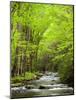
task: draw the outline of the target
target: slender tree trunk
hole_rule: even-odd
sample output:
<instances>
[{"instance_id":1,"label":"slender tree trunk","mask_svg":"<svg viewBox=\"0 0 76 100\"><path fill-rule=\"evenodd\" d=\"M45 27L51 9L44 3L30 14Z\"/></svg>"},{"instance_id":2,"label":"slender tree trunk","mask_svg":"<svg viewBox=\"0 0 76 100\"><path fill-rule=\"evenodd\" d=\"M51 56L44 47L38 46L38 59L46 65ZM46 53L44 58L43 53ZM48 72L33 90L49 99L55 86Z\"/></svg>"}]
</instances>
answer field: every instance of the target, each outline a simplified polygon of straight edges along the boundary
<instances>
[{"instance_id":1,"label":"slender tree trunk","mask_svg":"<svg viewBox=\"0 0 76 100\"><path fill-rule=\"evenodd\" d=\"M19 77L20 71L20 55L18 58L18 69L17 74Z\"/></svg>"},{"instance_id":2,"label":"slender tree trunk","mask_svg":"<svg viewBox=\"0 0 76 100\"><path fill-rule=\"evenodd\" d=\"M21 71L20 73L22 76L23 71L22 73L23 65L22 67L23 63L23 55L21 55L20 64L21 62L20 67L21 67L20 70Z\"/></svg>"}]
</instances>

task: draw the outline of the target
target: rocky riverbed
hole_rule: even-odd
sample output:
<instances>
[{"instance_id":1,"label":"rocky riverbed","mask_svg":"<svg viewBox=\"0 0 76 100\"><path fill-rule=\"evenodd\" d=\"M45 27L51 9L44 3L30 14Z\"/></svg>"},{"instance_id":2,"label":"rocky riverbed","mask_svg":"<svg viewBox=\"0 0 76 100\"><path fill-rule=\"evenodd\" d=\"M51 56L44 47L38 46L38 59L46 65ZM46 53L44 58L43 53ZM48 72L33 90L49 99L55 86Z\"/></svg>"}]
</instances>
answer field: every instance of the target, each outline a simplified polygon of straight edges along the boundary
<instances>
[{"instance_id":1,"label":"rocky riverbed","mask_svg":"<svg viewBox=\"0 0 76 100\"><path fill-rule=\"evenodd\" d=\"M30 83L28 82L27 86L26 83L24 85L20 86L15 86L11 87L11 98L15 98L26 97L32 97L47 96L52 96L67 95L72 95L73 93L73 88L68 86L67 84L63 84L60 82L60 78L58 74L59 73L53 72L46 72L46 73L39 78L40 79L35 80L31 80Z\"/></svg>"}]
</instances>

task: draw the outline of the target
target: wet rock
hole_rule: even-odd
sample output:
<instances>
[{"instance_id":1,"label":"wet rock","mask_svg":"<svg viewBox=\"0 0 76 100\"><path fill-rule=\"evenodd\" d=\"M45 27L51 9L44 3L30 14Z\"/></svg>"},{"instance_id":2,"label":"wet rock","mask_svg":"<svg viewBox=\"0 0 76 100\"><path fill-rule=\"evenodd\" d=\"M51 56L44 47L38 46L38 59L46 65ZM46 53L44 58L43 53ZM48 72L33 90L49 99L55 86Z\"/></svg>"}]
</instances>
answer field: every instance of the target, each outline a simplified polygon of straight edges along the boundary
<instances>
[{"instance_id":1,"label":"wet rock","mask_svg":"<svg viewBox=\"0 0 76 100\"><path fill-rule=\"evenodd\" d=\"M41 85L40 84L39 89L47 89L60 88L67 88L69 86L62 84L53 84L51 85Z\"/></svg>"},{"instance_id":2,"label":"wet rock","mask_svg":"<svg viewBox=\"0 0 76 100\"><path fill-rule=\"evenodd\" d=\"M39 85L39 89L48 89L53 87L49 85L41 85L40 87Z\"/></svg>"},{"instance_id":3,"label":"wet rock","mask_svg":"<svg viewBox=\"0 0 76 100\"><path fill-rule=\"evenodd\" d=\"M34 89L36 87L33 85L27 85L26 88L29 89Z\"/></svg>"},{"instance_id":4,"label":"wet rock","mask_svg":"<svg viewBox=\"0 0 76 100\"><path fill-rule=\"evenodd\" d=\"M46 87L44 86L40 86L39 89L46 89Z\"/></svg>"}]
</instances>

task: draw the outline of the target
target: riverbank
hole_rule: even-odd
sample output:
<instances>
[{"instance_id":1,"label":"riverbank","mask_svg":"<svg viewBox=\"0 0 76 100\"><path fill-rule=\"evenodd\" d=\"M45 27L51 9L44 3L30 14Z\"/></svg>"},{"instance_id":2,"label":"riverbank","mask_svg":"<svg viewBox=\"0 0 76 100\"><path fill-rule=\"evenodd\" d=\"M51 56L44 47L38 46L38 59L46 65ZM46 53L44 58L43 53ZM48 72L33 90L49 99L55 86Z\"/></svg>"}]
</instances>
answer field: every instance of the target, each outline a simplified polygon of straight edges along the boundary
<instances>
[{"instance_id":1,"label":"riverbank","mask_svg":"<svg viewBox=\"0 0 76 100\"><path fill-rule=\"evenodd\" d=\"M35 80L40 78L43 74L38 72L27 72L23 75L17 76L11 78L11 86L21 86L23 82L27 82L26 83L32 80Z\"/></svg>"}]
</instances>

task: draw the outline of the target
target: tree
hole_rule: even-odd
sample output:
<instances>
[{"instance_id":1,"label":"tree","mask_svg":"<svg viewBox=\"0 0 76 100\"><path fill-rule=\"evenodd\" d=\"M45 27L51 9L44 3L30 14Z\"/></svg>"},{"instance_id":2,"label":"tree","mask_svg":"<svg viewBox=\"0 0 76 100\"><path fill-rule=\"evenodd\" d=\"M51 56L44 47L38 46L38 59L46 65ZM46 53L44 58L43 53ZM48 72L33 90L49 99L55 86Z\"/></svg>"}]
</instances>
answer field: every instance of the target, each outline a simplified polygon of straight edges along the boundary
<instances>
[{"instance_id":1,"label":"tree","mask_svg":"<svg viewBox=\"0 0 76 100\"><path fill-rule=\"evenodd\" d=\"M72 80L70 80L71 77L75 77L73 75L74 70L73 72L73 33L73 6L67 5L62 5L44 4L26 3L15 2L11 2L11 53L12 51L11 58L11 67L12 75L13 77L25 75L25 72L31 72L38 71L45 72L46 70L49 71L58 71L60 75L62 82L67 83L71 82L72 86L73 84ZM67 76L66 78L66 74L68 72ZM69 62L71 63L68 63Z\"/></svg>"}]
</instances>

